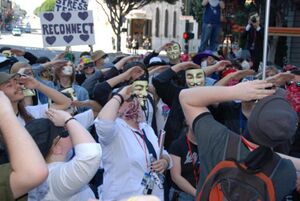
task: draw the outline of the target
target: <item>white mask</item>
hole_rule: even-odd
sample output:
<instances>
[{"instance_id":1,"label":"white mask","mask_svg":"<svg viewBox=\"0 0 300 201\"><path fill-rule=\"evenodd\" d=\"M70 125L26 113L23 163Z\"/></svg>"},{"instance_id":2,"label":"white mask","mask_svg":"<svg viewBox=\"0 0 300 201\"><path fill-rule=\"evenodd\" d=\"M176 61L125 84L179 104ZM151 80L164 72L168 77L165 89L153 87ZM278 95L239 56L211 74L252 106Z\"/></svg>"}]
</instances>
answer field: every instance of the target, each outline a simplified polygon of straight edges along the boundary
<instances>
[{"instance_id":1,"label":"white mask","mask_svg":"<svg viewBox=\"0 0 300 201\"><path fill-rule=\"evenodd\" d=\"M243 70L248 69L250 69L250 65L248 61L244 60L241 64L241 66Z\"/></svg>"},{"instance_id":2,"label":"white mask","mask_svg":"<svg viewBox=\"0 0 300 201\"><path fill-rule=\"evenodd\" d=\"M62 70L62 72L64 75L68 75L68 76L73 74L73 67L69 66L64 66Z\"/></svg>"},{"instance_id":3,"label":"white mask","mask_svg":"<svg viewBox=\"0 0 300 201\"><path fill-rule=\"evenodd\" d=\"M207 67L207 60L205 60L201 62L201 68Z\"/></svg>"}]
</instances>

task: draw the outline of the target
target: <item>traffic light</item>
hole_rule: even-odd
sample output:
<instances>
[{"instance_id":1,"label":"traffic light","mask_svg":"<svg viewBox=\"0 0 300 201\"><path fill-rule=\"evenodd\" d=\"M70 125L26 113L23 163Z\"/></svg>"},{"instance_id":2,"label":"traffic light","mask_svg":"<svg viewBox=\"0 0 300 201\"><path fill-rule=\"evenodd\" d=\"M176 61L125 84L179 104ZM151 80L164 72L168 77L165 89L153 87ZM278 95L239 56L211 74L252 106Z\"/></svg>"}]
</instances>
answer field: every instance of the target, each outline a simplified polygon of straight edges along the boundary
<instances>
[{"instance_id":1,"label":"traffic light","mask_svg":"<svg viewBox=\"0 0 300 201\"><path fill-rule=\"evenodd\" d=\"M190 40L194 38L194 33L190 32L184 32L183 35L183 39L186 41Z\"/></svg>"}]
</instances>

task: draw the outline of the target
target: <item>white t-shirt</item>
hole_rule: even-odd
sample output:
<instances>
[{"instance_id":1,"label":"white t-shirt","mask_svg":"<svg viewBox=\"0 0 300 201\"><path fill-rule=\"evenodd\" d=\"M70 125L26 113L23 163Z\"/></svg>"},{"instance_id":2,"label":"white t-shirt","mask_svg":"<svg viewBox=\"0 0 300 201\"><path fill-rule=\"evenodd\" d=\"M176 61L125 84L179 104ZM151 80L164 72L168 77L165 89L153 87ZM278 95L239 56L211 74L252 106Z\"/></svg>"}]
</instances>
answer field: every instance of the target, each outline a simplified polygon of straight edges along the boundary
<instances>
[{"instance_id":1,"label":"white t-shirt","mask_svg":"<svg viewBox=\"0 0 300 201\"><path fill-rule=\"evenodd\" d=\"M89 188L88 184L95 174L97 172L102 153L101 146L97 143L82 143L84 144L79 144L74 147L76 155L70 161L66 162L56 162L48 164L49 175L46 181L40 186L35 189L29 193L29 201L86 201L90 198L95 198L93 191ZM36 194L42 191L38 188L43 188L44 192L40 194Z\"/></svg>"}]
</instances>

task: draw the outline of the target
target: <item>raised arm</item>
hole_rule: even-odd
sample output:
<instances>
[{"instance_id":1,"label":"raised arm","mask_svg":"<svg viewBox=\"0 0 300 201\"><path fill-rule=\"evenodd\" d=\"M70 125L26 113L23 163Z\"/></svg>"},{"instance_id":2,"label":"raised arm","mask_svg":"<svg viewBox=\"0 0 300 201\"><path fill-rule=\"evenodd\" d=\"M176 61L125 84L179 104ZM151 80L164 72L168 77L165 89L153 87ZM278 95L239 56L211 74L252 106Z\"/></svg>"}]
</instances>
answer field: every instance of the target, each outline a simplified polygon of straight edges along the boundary
<instances>
[{"instance_id":1,"label":"raised arm","mask_svg":"<svg viewBox=\"0 0 300 201\"><path fill-rule=\"evenodd\" d=\"M118 94L120 95L114 95L106 104L102 109L100 113L98 114L98 118L102 120L114 121L117 117L119 108L123 103L125 101L131 96L132 92L131 86L125 86Z\"/></svg>"},{"instance_id":2,"label":"raised arm","mask_svg":"<svg viewBox=\"0 0 300 201\"><path fill-rule=\"evenodd\" d=\"M247 76L256 74L254 70L247 69L245 70L239 70L235 72L231 73L227 75L217 82L214 86L226 86L230 81L235 80L240 80Z\"/></svg>"},{"instance_id":3,"label":"raised arm","mask_svg":"<svg viewBox=\"0 0 300 201\"><path fill-rule=\"evenodd\" d=\"M70 116L70 114L64 111L52 109L49 109L47 112L48 118L57 126L65 126L69 133L73 146L75 150L75 157L71 161L67 162L62 165L57 169L53 170L49 176L48 180L52 188L56 195L72 196L80 191L84 186L88 185L88 183L93 177L98 169L101 158L102 152L100 145L96 143L94 139L86 129L77 121Z\"/></svg>"},{"instance_id":4,"label":"raised arm","mask_svg":"<svg viewBox=\"0 0 300 201\"><path fill-rule=\"evenodd\" d=\"M40 152L37 146L33 140L30 135L22 125L18 121L10 103L8 99L1 90L0 92L0 101L1 105L0 110L0 126L1 132L7 148L10 160L11 167L10 182L10 187L13 193L14 198L17 198L25 194L29 191L43 182L47 178L48 174L48 169L43 157ZM30 162L27 160L30 159Z\"/></svg>"},{"instance_id":5,"label":"raised arm","mask_svg":"<svg viewBox=\"0 0 300 201\"><path fill-rule=\"evenodd\" d=\"M56 90L49 87L35 79L31 77L27 76L23 76L20 78L20 82L27 88L32 89L36 89L40 91L50 98L56 105L55 104L55 108L60 109L66 109L70 106L71 102L71 99L70 99L61 93Z\"/></svg>"},{"instance_id":6,"label":"raised arm","mask_svg":"<svg viewBox=\"0 0 300 201\"><path fill-rule=\"evenodd\" d=\"M212 105L210 104L216 103L234 100L243 100L245 101L261 99L274 93L275 93L275 90L271 90L265 89L273 86L273 83L267 83L267 81L256 80L254 81L241 83L237 85L228 87L217 86L209 87L198 87L182 90L180 94L180 102L182 106L185 116L189 125L191 126L195 118L199 115L203 113L208 112L207 106Z\"/></svg>"},{"instance_id":7,"label":"raised arm","mask_svg":"<svg viewBox=\"0 0 300 201\"><path fill-rule=\"evenodd\" d=\"M203 69L205 73L206 76L208 76L214 73L214 72L218 72L223 70L225 69L227 65L231 64L231 62L227 60L223 60L221 61L220 61L213 65L207 67Z\"/></svg>"},{"instance_id":8,"label":"raised arm","mask_svg":"<svg viewBox=\"0 0 300 201\"><path fill-rule=\"evenodd\" d=\"M174 98L178 97L179 93L181 89L180 87L174 85L171 81L176 75L178 72L183 71L190 68L200 68L200 66L192 62L184 62L175 65L153 78L153 84L155 88L158 95L162 100L165 103L170 107L172 105Z\"/></svg>"},{"instance_id":9,"label":"raised arm","mask_svg":"<svg viewBox=\"0 0 300 201\"><path fill-rule=\"evenodd\" d=\"M134 67L121 74L108 80L97 84L94 88L94 95L93 93L94 98L100 105L104 106L107 102L114 87L115 87L119 84L129 80L131 79L133 80L141 76L144 72L140 67Z\"/></svg>"}]
</instances>

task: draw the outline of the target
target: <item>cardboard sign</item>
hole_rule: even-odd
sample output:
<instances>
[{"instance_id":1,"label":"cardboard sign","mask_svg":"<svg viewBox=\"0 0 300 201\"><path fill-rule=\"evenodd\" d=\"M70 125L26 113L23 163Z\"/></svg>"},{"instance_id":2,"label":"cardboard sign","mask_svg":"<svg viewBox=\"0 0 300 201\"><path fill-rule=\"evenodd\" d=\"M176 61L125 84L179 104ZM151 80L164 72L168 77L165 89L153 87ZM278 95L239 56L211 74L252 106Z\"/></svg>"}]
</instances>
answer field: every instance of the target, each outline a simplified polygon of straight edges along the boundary
<instances>
[{"instance_id":1,"label":"cardboard sign","mask_svg":"<svg viewBox=\"0 0 300 201\"><path fill-rule=\"evenodd\" d=\"M94 27L92 11L73 11L69 12L50 12L42 13L40 17L41 21L41 27L43 38L44 47L66 46L81 45L90 45L95 44Z\"/></svg>"},{"instance_id":2,"label":"cardboard sign","mask_svg":"<svg viewBox=\"0 0 300 201\"><path fill-rule=\"evenodd\" d=\"M83 11L88 9L88 0L56 0L55 11Z\"/></svg>"}]
</instances>

